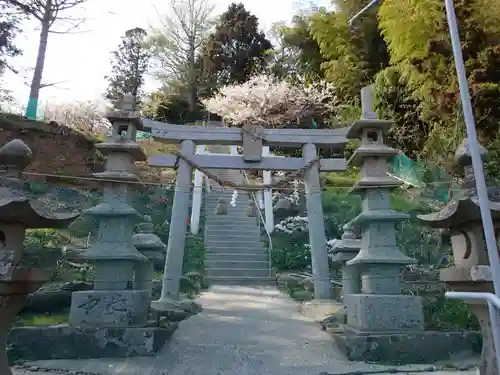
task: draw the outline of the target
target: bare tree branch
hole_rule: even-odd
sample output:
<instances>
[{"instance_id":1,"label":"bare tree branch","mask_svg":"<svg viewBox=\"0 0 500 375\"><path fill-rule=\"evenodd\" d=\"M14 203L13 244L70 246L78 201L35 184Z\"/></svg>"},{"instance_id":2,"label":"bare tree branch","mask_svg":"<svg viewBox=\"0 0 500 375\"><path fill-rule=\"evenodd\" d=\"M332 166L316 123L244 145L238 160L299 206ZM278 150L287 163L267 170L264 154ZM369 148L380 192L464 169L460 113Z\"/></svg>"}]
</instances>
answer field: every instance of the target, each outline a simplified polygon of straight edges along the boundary
<instances>
[{"instance_id":1,"label":"bare tree branch","mask_svg":"<svg viewBox=\"0 0 500 375\"><path fill-rule=\"evenodd\" d=\"M77 29L85 22L85 20L81 20L77 22L75 21L77 20L72 20L76 22L76 23L65 30L64 31L54 30L49 30L50 33L55 34L79 34L88 32L91 30L82 30L74 31Z\"/></svg>"},{"instance_id":2,"label":"bare tree branch","mask_svg":"<svg viewBox=\"0 0 500 375\"><path fill-rule=\"evenodd\" d=\"M32 75L34 70L34 68L27 68L23 77L23 84L29 87L31 86L31 82L30 75ZM47 82L41 82L40 85L40 89L42 89L48 87L52 87L68 82L67 80L63 80L65 81Z\"/></svg>"},{"instance_id":3,"label":"bare tree branch","mask_svg":"<svg viewBox=\"0 0 500 375\"><path fill-rule=\"evenodd\" d=\"M41 89L48 87L52 87L60 84L68 82L69 81L65 80L63 81L58 81L50 83L42 83L41 85Z\"/></svg>"},{"instance_id":4,"label":"bare tree branch","mask_svg":"<svg viewBox=\"0 0 500 375\"><path fill-rule=\"evenodd\" d=\"M168 85L171 81L184 82L188 95L188 101L193 111L197 99L198 91L197 87L196 56L211 26L210 16L214 8L208 0L169 0L170 14L162 16L153 4L162 28L152 27L152 34L147 43L153 57L153 61L159 66L154 75Z\"/></svg>"}]
</instances>

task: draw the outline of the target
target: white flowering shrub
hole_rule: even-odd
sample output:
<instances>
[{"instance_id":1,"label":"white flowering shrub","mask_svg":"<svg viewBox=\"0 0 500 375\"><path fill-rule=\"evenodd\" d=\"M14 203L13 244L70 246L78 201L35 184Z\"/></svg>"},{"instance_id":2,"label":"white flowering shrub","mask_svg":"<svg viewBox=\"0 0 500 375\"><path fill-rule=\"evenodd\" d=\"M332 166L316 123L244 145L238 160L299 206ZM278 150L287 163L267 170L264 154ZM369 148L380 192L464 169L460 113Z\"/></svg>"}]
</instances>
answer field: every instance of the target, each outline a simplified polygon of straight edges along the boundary
<instances>
[{"instance_id":1,"label":"white flowering shrub","mask_svg":"<svg viewBox=\"0 0 500 375\"><path fill-rule=\"evenodd\" d=\"M275 225L274 230L276 232L280 232L288 234L293 234L297 232L308 232L308 217L294 216L296 217L289 217L281 221Z\"/></svg>"},{"instance_id":2,"label":"white flowering shrub","mask_svg":"<svg viewBox=\"0 0 500 375\"><path fill-rule=\"evenodd\" d=\"M310 264L310 255L311 251L309 241L308 220L306 214L304 213L299 215L287 217L276 224L273 233L273 246L275 249L273 259L273 264L279 269L302 270ZM346 189L340 189L332 188L322 192L323 208L323 215L325 227L326 243L328 253L330 257L333 255L333 248L335 239L341 238L344 225L355 217L361 210L359 197L350 195ZM296 193L304 194L303 187L294 190L286 199L293 200ZM276 201L281 193L276 193ZM293 183L294 187L298 187L297 183Z\"/></svg>"},{"instance_id":3,"label":"white flowering shrub","mask_svg":"<svg viewBox=\"0 0 500 375\"><path fill-rule=\"evenodd\" d=\"M310 83L299 76L295 82L278 79L268 74L260 74L241 84L236 84L225 86L212 98L204 100L203 103L208 111L219 115L231 125L236 126L244 124L260 125L273 128L282 127L292 124L299 124L306 123L310 127L312 119L319 120L328 123L337 116L338 103L334 87L325 81Z\"/></svg>"},{"instance_id":4,"label":"white flowering shrub","mask_svg":"<svg viewBox=\"0 0 500 375\"><path fill-rule=\"evenodd\" d=\"M337 239L327 239L326 242L326 246L328 255L331 260L333 257L333 249ZM310 244L305 244L304 247L309 251L311 251L311 247Z\"/></svg>"},{"instance_id":5,"label":"white flowering shrub","mask_svg":"<svg viewBox=\"0 0 500 375\"><path fill-rule=\"evenodd\" d=\"M286 218L275 225L273 232L279 246L273 250L273 263L282 269L305 269L310 266L311 258L311 247L309 243L308 218L301 216L295 216ZM327 239L326 244L328 254L331 260L333 254L333 247L335 243L336 239ZM277 235L281 238L276 238Z\"/></svg>"}]
</instances>

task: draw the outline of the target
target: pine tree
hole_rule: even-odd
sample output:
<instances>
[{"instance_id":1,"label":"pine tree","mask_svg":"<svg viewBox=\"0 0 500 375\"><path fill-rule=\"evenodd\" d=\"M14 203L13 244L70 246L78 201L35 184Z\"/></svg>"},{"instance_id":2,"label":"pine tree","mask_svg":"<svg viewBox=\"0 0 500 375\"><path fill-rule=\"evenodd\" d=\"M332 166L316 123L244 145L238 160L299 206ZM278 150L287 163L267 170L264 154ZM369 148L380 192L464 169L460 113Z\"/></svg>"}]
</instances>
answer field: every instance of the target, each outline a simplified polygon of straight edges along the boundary
<instances>
[{"instance_id":1,"label":"pine tree","mask_svg":"<svg viewBox=\"0 0 500 375\"><path fill-rule=\"evenodd\" d=\"M19 30L18 26L20 21L19 17L11 12L8 6L0 1L0 80L6 69L14 70L9 64L9 59L20 54L22 52L14 45L14 39ZM13 101L11 94L11 91L4 88L0 81L0 111L3 105Z\"/></svg>"},{"instance_id":2,"label":"pine tree","mask_svg":"<svg viewBox=\"0 0 500 375\"><path fill-rule=\"evenodd\" d=\"M18 31L19 19L16 15L11 12L7 4L0 2L0 76L2 75L6 67L8 67L8 58L13 57L20 54L21 51L14 45L14 39Z\"/></svg>"},{"instance_id":3,"label":"pine tree","mask_svg":"<svg viewBox=\"0 0 500 375\"><path fill-rule=\"evenodd\" d=\"M144 75L148 67L150 56L149 52L144 48L143 43L146 36L146 31L141 28L127 30L118 49L112 53L112 64L111 75L106 77L109 83L105 96L114 106L125 94L130 93L136 98L136 105L141 103L141 87L144 81Z\"/></svg>"},{"instance_id":4,"label":"pine tree","mask_svg":"<svg viewBox=\"0 0 500 375\"><path fill-rule=\"evenodd\" d=\"M209 35L203 46L199 60L200 65L203 71L203 76L202 80L208 88L208 95L218 87L234 83L243 83L254 73L263 69L266 64L267 52L272 49L271 43L259 29L258 18L246 10L243 4L232 3L221 16L213 33Z\"/></svg>"}]
</instances>

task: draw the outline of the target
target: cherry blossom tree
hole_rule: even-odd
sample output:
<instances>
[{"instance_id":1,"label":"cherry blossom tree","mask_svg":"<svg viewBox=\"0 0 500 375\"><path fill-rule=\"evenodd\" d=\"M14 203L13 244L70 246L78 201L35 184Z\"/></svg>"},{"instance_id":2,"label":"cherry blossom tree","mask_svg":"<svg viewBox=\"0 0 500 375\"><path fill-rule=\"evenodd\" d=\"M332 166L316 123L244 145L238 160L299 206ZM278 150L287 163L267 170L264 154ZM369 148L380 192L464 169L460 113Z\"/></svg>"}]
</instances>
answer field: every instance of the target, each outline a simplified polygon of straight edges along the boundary
<instances>
[{"instance_id":1,"label":"cherry blossom tree","mask_svg":"<svg viewBox=\"0 0 500 375\"><path fill-rule=\"evenodd\" d=\"M44 115L46 121L53 121L83 132L90 134L104 134L107 132L111 125L104 115L106 108L93 101L78 101L80 102L58 103L52 102L47 104L45 108Z\"/></svg>"},{"instance_id":2,"label":"cherry blossom tree","mask_svg":"<svg viewBox=\"0 0 500 375\"><path fill-rule=\"evenodd\" d=\"M202 101L207 110L220 116L231 126L240 126L244 124L260 125L273 128L288 127L330 127L338 121L338 104L335 89L332 85L324 81L308 82L303 77L295 77L294 81L278 78L265 74L260 74L241 84L233 84L222 87L214 97Z\"/></svg>"}]
</instances>

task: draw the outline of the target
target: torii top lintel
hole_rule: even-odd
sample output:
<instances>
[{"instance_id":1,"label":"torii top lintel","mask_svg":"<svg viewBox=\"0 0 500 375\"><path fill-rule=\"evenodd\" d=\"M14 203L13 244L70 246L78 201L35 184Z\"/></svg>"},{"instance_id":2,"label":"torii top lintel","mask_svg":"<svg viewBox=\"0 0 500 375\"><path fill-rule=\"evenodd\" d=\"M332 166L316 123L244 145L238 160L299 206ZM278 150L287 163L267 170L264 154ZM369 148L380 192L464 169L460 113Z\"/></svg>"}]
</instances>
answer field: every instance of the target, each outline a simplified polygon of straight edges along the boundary
<instances>
[{"instance_id":1,"label":"torii top lintel","mask_svg":"<svg viewBox=\"0 0 500 375\"><path fill-rule=\"evenodd\" d=\"M239 145L243 144L244 132L239 128L208 127L200 126L189 126L169 124L159 122L144 118L140 118L143 125L143 130L151 133L154 138L172 143L179 143L185 140L191 140L197 144L210 145L210 144L225 145ZM300 147L305 144L314 144L319 148L326 148L330 149L343 150L348 141L347 136L348 128L330 129L270 129L260 128L258 135L262 140L263 145L271 146L292 147Z\"/></svg>"}]
</instances>

